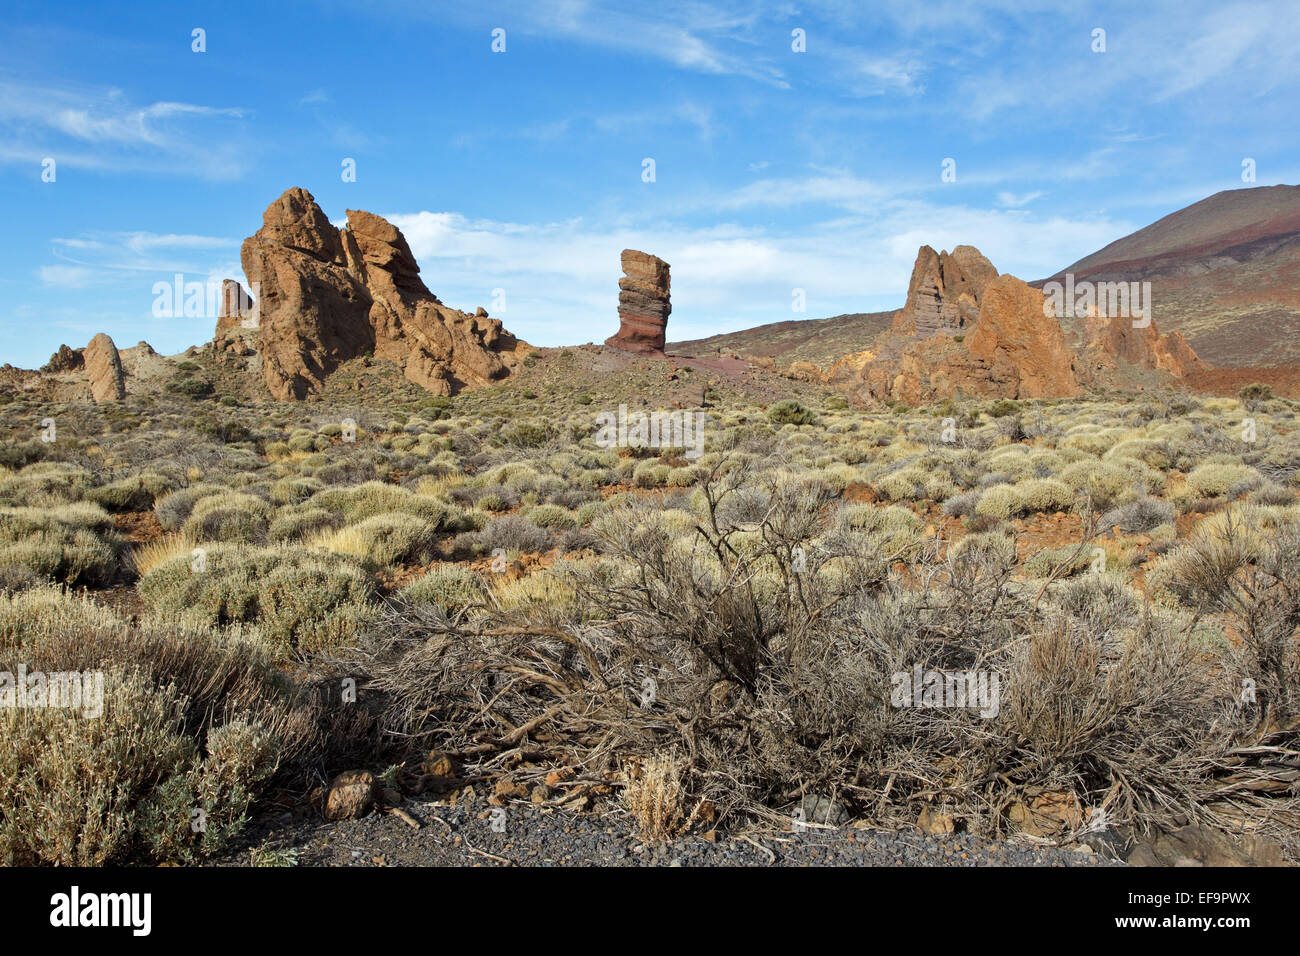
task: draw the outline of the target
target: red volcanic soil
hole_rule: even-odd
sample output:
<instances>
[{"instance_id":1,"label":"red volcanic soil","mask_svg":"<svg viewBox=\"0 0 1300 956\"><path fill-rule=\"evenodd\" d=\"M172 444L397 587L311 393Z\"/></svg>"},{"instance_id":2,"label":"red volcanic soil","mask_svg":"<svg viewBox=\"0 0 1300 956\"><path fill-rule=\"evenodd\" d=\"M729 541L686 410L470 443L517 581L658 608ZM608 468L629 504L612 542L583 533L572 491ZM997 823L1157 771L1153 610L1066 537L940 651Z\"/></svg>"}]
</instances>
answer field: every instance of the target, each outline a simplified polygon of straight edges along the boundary
<instances>
[{"instance_id":1,"label":"red volcanic soil","mask_svg":"<svg viewBox=\"0 0 1300 956\"><path fill-rule=\"evenodd\" d=\"M667 360L680 364L687 362L696 367L732 376L739 375L747 371L751 365L747 362L738 358L714 356L695 356L672 353L662 356Z\"/></svg>"},{"instance_id":2,"label":"red volcanic soil","mask_svg":"<svg viewBox=\"0 0 1300 956\"><path fill-rule=\"evenodd\" d=\"M1241 387L1254 383L1270 384L1275 395L1292 398L1300 398L1300 364L1279 366L1224 368L1213 368L1188 377L1187 386L1195 392L1229 396L1235 395Z\"/></svg>"},{"instance_id":3,"label":"red volcanic soil","mask_svg":"<svg viewBox=\"0 0 1300 956\"><path fill-rule=\"evenodd\" d=\"M606 344L604 354L612 358L621 367L648 360L653 361L662 361L678 366L688 364L693 367L730 376L738 376L748 371L751 367L749 362L740 359L715 355L707 356L699 356L674 352L670 353L660 352L629 352Z\"/></svg>"}]
</instances>

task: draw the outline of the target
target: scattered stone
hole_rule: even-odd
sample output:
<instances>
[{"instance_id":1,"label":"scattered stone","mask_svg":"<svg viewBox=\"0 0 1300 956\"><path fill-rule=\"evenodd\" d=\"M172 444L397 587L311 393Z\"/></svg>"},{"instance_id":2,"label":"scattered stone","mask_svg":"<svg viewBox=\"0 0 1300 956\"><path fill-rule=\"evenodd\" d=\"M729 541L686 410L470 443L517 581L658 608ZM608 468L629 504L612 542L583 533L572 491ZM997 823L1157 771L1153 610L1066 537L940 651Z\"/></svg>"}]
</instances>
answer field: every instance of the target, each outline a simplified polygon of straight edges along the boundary
<instances>
[{"instance_id":1,"label":"scattered stone","mask_svg":"<svg viewBox=\"0 0 1300 956\"><path fill-rule=\"evenodd\" d=\"M1161 831L1139 841L1127 858L1130 866L1205 866L1209 867L1286 866L1281 847L1274 842L1257 834L1233 834L1199 825L1190 825L1171 832Z\"/></svg>"},{"instance_id":2,"label":"scattered stone","mask_svg":"<svg viewBox=\"0 0 1300 956\"><path fill-rule=\"evenodd\" d=\"M63 343L51 357L50 361L39 370L44 373L60 373L78 370L84 367L84 357L83 350L75 350Z\"/></svg>"},{"instance_id":3,"label":"scattered stone","mask_svg":"<svg viewBox=\"0 0 1300 956\"><path fill-rule=\"evenodd\" d=\"M921 832L931 835L939 835L952 833L955 829L955 822L952 816L931 809L927 807L920 812L917 825Z\"/></svg>"}]
</instances>

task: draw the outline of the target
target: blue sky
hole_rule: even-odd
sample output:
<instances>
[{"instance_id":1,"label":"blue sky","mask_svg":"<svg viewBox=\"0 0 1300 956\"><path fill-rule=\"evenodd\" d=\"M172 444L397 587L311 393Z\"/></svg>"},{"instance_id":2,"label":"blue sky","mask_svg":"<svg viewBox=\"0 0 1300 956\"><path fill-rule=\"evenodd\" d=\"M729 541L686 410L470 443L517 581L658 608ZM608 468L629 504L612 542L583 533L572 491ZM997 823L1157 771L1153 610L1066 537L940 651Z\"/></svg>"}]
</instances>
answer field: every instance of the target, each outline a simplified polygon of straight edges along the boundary
<instances>
[{"instance_id":1,"label":"blue sky","mask_svg":"<svg viewBox=\"0 0 1300 956\"><path fill-rule=\"evenodd\" d=\"M674 267L669 339L900 305L918 245L976 244L1002 271L1039 279L1132 230L1221 189L1242 188L1242 159L1254 159L1258 185L1296 183L1300 24L1293 1L1247 3L825 2L421 2L9 3L0 28L0 288L0 361L34 368L64 342L77 347L106 330L122 348L143 339L168 354L211 338L213 317L154 317L154 283L242 276L238 252L269 202L291 185L309 189L336 223L353 207L386 215L405 230L429 287L453 307L486 306L520 337L541 346L601 340L615 331L620 249L630 246L660 255ZM505 53L492 52L492 30L505 30ZM356 160L356 182L342 181L343 160ZM205 30L206 52L192 52L194 28ZM807 52L794 52L792 30L804 30ZM43 160L55 159L54 182L42 181ZM644 159L655 160L655 182L643 182ZM794 289L804 289L806 312L793 311ZM943 182L943 160L955 160L955 181ZM1105 29L1105 52L1094 52L1094 29Z\"/></svg>"}]
</instances>

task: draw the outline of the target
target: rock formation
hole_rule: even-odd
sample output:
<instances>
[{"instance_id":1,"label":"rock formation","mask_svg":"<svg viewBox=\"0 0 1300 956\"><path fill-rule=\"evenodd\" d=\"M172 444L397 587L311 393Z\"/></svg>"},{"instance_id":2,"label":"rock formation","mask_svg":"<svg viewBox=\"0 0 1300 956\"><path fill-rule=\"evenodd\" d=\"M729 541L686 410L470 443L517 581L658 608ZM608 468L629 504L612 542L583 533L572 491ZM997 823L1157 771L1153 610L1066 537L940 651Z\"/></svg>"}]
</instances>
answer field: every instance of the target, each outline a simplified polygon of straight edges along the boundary
<instances>
[{"instance_id":1,"label":"rock formation","mask_svg":"<svg viewBox=\"0 0 1300 956\"><path fill-rule=\"evenodd\" d=\"M1161 336L1154 322L1135 328L1132 317L1099 318L1095 310L1083 326L1081 348L1072 348L1044 293L1009 274L999 276L993 265L972 246L958 246L951 254L921 247L910 280L907 304L895 314L890 328L877 335L870 349L847 355L835 362L822 380L845 388L861 400L900 401L917 405L962 395L1013 398L1070 397L1081 393L1084 387L1123 389L1182 379L1207 369L1179 332Z\"/></svg>"},{"instance_id":2,"label":"rock formation","mask_svg":"<svg viewBox=\"0 0 1300 956\"><path fill-rule=\"evenodd\" d=\"M126 396L124 375L120 357L117 349L111 338L102 332L91 339L84 351L84 364L93 400L97 403L120 401Z\"/></svg>"},{"instance_id":3,"label":"rock formation","mask_svg":"<svg viewBox=\"0 0 1300 956\"><path fill-rule=\"evenodd\" d=\"M844 386L862 400L902 401L914 405L965 395L1018 398L1077 395L1081 389L1074 351L1068 347L1059 321L1044 312L1045 296L1014 276L1003 275L973 246L958 246L949 254L924 246L919 250L909 285L908 301L868 350L843 357L831 367L826 380Z\"/></svg>"},{"instance_id":4,"label":"rock formation","mask_svg":"<svg viewBox=\"0 0 1300 956\"><path fill-rule=\"evenodd\" d=\"M977 322L968 344L970 356L988 362L994 381L1007 383L1010 398L1064 397L1076 395L1080 392L1074 354L1066 345L1059 321L1045 313L1043 293L1013 276L1004 275L991 282L985 289Z\"/></svg>"},{"instance_id":5,"label":"rock formation","mask_svg":"<svg viewBox=\"0 0 1300 956\"><path fill-rule=\"evenodd\" d=\"M407 378L439 395L450 395L465 387L483 385L509 374L515 363L514 351L520 343L481 309L475 316L447 307L423 285L415 259L399 229L377 215L348 209L345 229L334 228L309 192L295 187L282 194L264 213L262 229L244 241L240 256L248 280L258 292L256 341L268 388L277 399L301 399L319 390L328 375L341 363L367 353L399 364ZM218 339L230 340L231 320L218 321Z\"/></svg>"},{"instance_id":6,"label":"rock formation","mask_svg":"<svg viewBox=\"0 0 1300 956\"><path fill-rule=\"evenodd\" d=\"M620 326L618 333L604 341L608 346L642 354L661 354L664 350L666 321L671 311L669 265L663 259L635 250L625 249L620 257L624 276L620 280L619 312Z\"/></svg>"},{"instance_id":7,"label":"rock formation","mask_svg":"<svg viewBox=\"0 0 1300 956\"><path fill-rule=\"evenodd\" d=\"M1087 318L1084 330L1085 345L1082 351L1084 372L1089 382L1102 385L1109 384L1116 374L1127 368L1147 370L1164 370L1177 379L1206 370L1206 365L1191 348L1180 331L1161 335L1153 319L1141 327L1135 326L1132 316L1118 315L1108 318L1098 315L1095 308Z\"/></svg>"},{"instance_id":8,"label":"rock formation","mask_svg":"<svg viewBox=\"0 0 1300 956\"><path fill-rule=\"evenodd\" d=\"M259 323L258 305L237 280L225 279L222 285L214 344L219 354L223 352L231 356L242 356L254 354L258 343Z\"/></svg>"},{"instance_id":9,"label":"rock formation","mask_svg":"<svg viewBox=\"0 0 1300 956\"><path fill-rule=\"evenodd\" d=\"M1201 359L1186 340L1181 330L1176 330L1159 336L1154 346L1157 367L1168 372L1176 378L1184 378L1207 371L1211 366Z\"/></svg>"},{"instance_id":10,"label":"rock formation","mask_svg":"<svg viewBox=\"0 0 1300 956\"><path fill-rule=\"evenodd\" d=\"M982 294L986 285L998 276L998 270L973 246L959 245L949 252L936 253L929 245L921 246L914 264L905 305L894 317L893 330L899 334L925 338L937 334L959 334L974 322L978 314Z\"/></svg>"},{"instance_id":11,"label":"rock formation","mask_svg":"<svg viewBox=\"0 0 1300 956\"><path fill-rule=\"evenodd\" d=\"M39 370L44 373L60 373L74 371L84 367L84 354L82 349L71 349L67 344L61 344L59 348L51 357L48 363Z\"/></svg>"},{"instance_id":12,"label":"rock formation","mask_svg":"<svg viewBox=\"0 0 1300 956\"><path fill-rule=\"evenodd\" d=\"M217 328L217 336L234 335L257 327L258 321L256 302L237 280L227 279L222 282Z\"/></svg>"}]
</instances>

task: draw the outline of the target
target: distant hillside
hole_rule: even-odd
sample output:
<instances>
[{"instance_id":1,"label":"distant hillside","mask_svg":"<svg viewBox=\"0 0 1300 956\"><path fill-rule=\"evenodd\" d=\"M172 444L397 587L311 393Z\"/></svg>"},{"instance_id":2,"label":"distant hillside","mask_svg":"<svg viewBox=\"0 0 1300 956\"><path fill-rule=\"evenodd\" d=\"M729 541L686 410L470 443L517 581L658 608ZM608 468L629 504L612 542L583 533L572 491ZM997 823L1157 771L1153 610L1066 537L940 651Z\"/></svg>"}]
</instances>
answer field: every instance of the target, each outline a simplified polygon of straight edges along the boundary
<instances>
[{"instance_id":1,"label":"distant hillside","mask_svg":"<svg viewBox=\"0 0 1300 956\"><path fill-rule=\"evenodd\" d=\"M837 359L849 353L868 349L877 334L889 326L894 311L848 314L823 319L786 321L701 339L668 343L666 350L670 353L678 352L693 355L705 355L720 351L755 357L772 357L778 367L786 367L797 361L803 361L825 370Z\"/></svg>"},{"instance_id":2,"label":"distant hillside","mask_svg":"<svg viewBox=\"0 0 1300 956\"><path fill-rule=\"evenodd\" d=\"M1114 242L1060 271L1054 280L1072 272L1076 281L1150 281L1155 320L1162 332L1180 328L1201 357L1218 366L1256 366L1300 362L1300 186L1283 185L1223 191L1187 207Z\"/></svg>"}]
</instances>

